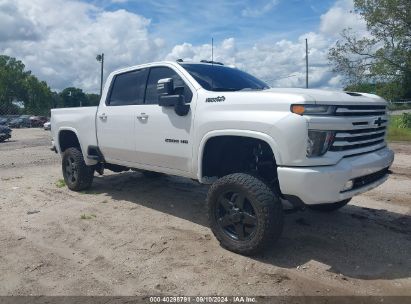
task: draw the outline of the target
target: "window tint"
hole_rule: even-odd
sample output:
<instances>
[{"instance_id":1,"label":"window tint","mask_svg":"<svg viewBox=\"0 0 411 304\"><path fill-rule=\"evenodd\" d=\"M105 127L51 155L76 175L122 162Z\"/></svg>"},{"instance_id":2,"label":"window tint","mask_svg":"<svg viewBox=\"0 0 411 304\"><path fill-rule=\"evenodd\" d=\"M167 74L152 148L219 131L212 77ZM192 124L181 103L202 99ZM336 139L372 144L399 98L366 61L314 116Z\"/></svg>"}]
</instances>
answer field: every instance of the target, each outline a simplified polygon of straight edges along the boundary
<instances>
[{"instance_id":1,"label":"window tint","mask_svg":"<svg viewBox=\"0 0 411 304\"><path fill-rule=\"evenodd\" d=\"M107 105L113 106L130 105L142 104L144 97L144 92L148 70L149 69L143 69L116 75L111 90L110 98Z\"/></svg>"},{"instance_id":2,"label":"window tint","mask_svg":"<svg viewBox=\"0 0 411 304\"><path fill-rule=\"evenodd\" d=\"M150 72L147 84L145 102L147 104L158 104L158 100L157 87L158 80L166 78L173 78L175 94L182 94L184 97L186 103L191 102L192 97L192 93L190 89L184 82L180 76L173 70L167 67L155 67L150 69Z\"/></svg>"},{"instance_id":3,"label":"window tint","mask_svg":"<svg viewBox=\"0 0 411 304\"><path fill-rule=\"evenodd\" d=\"M212 91L229 91L252 90L263 90L269 88L267 84L253 76L247 73L237 69L219 65L201 64L181 64L197 81L204 89Z\"/></svg>"}]
</instances>

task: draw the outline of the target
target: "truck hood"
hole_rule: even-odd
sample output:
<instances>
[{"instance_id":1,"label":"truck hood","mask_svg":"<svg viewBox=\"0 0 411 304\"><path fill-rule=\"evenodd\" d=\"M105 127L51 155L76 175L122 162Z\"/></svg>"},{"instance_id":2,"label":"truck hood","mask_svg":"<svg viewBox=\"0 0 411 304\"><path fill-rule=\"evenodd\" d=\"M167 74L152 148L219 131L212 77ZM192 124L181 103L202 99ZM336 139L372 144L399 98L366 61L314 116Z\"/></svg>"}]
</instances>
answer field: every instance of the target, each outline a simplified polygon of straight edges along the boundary
<instances>
[{"instance_id":1,"label":"truck hood","mask_svg":"<svg viewBox=\"0 0 411 304\"><path fill-rule=\"evenodd\" d=\"M367 105L385 105L387 102L382 98L378 96L373 94L353 92L336 91L315 89L289 88L271 88L260 92L263 94L285 94L296 95L298 96L308 103L313 102L317 104L342 105L356 105L360 104Z\"/></svg>"}]
</instances>

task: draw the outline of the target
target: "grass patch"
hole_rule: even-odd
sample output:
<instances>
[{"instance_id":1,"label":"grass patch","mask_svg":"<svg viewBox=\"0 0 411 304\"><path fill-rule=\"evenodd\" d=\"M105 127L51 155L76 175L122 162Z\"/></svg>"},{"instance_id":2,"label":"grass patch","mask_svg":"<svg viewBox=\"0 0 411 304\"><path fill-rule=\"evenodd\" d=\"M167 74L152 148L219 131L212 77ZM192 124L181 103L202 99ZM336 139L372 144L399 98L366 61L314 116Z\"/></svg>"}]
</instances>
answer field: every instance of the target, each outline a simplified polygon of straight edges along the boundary
<instances>
[{"instance_id":1,"label":"grass patch","mask_svg":"<svg viewBox=\"0 0 411 304\"><path fill-rule=\"evenodd\" d=\"M87 220L89 220L97 217L95 216L97 215L93 214L89 215L83 214L80 216L80 219Z\"/></svg>"},{"instance_id":2,"label":"grass patch","mask_svg":"<svg viewBox=\"0 0 411 304\"><path fill-rule=\"evenodd\" d=\"M66 184L64 180L65 179L59 179L56 183L56 187L58 188L62 188L66 186Z\"/></svg>"},{"instance_id":3,"label":"grass patch","mask_svg":"<svg viewBox=\"0 0 411 304\"><path fill-rule=\"evenodd\" d=\"M388 132L387 137L388 141L411 141L411 128L401 128L401 117L400 115L390 116L390 120L388 128Z\"/></svg>"}]
</instances>

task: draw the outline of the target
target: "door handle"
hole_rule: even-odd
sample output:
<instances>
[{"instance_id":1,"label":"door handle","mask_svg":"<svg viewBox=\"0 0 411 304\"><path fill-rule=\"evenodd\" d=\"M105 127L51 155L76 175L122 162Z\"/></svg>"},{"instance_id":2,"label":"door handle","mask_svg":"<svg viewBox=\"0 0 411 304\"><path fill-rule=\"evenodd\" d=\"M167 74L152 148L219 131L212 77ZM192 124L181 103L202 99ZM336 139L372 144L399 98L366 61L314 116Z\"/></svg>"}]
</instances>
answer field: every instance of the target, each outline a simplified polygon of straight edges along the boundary
<instances>
[{"instance_id":1,"label":"door handle","mask_svg":"<svg viewBox=\"0 0 411 304\"><path fill-rule=\"evenodd\" d=\"M137 118L142 120L146 120L149 116L145 113L139 113L141 114L137 115Z\"/></svg>"},{"instance_id":2,"label":"door handle","mask_svg":"<svg viewBox=\"0 0 411 304\"><path fill-rule=\"evenodd\" d=\"M98 116L101 120L106 120L107 119L107 115L104 113L103 113Z\"/></svg>"}]
</instances>

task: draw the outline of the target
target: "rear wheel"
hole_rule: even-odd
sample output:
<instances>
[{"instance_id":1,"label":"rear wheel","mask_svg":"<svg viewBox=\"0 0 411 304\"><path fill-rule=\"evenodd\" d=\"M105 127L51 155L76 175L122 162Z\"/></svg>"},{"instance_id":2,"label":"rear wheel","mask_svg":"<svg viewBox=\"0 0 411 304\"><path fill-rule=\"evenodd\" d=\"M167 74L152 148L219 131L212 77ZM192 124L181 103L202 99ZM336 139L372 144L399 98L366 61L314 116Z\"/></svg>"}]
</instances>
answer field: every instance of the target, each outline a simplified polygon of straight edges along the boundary
<instances>
[{"instance_id":1,"label":"rear wheel","mask_svg":"<svg viewBox=\"0 0 411 304\"><path fill-rule=\"evenodd\" d=\"M77 148L72 147L65 150L63 154L62 169L65 182L69 189L76 191L84 190L90 187L92 183L94 175L94 168L86 165L81 151Z\"/></svg>"},{"instance_id":2,"label":"rear wheel","mask_svg":"<svg viewBox=\"0 0 411 304\"><path fill-rule=\"evenodd\" d=\"M209 223L211 229L218 240L223 247L231 251L247 255L254 254L273 244L278 239L281 234L283 226L283 215L282 206L278 194L273 192L265 183L253 176L241 173L235 173L223 177L216 181L210 188L207 200Z\"/></svg>"},{"instance_id":3,"label":"rear wheel","mask_svg":"<svg viewBox=\"0 0 411 304\"><path fill-rule=\"evenodd\" d=\"M333 203L324 204L308 205L309 208L316 211L325 212L332 212L337 210L343 207L349 203L351 199L352 198L348 199Z\"/></svg>"}]
</instances>

